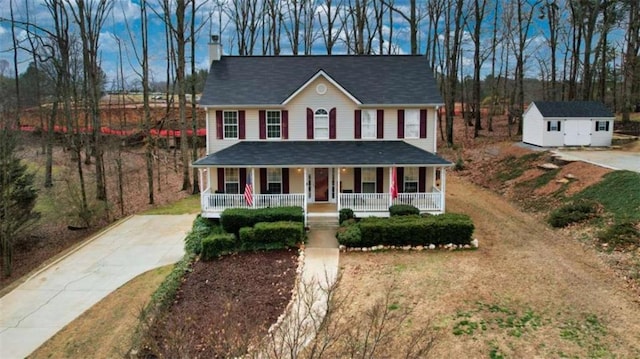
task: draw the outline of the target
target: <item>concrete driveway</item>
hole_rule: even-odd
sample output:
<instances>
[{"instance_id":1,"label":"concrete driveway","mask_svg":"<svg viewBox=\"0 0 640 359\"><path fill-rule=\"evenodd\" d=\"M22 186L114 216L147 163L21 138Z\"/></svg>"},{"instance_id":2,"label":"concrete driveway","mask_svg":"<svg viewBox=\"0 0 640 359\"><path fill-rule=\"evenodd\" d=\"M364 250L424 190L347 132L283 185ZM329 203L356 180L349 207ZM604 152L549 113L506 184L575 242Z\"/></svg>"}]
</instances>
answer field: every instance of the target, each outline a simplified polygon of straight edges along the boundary
<instances>
[{"instance_id":1,"label":"concrete driveway","mask_svg":"<svg viewBox=\"0 0 640 359\"><path fill-rule=\"evenodd\" d=\"M640 152L630 152L611 150L554 150L552 152L560 156L560 159L572 161L581 161L594 164L599 166L616 170L628 170L638 172L640 172Z\"/></svg>"},{"instance_id":2,"label":"concrete driveway","mask_svg":"<svg viewBox=\"0 0 640 359\"><path fill-rule=\"evenodd\" d=\"M154 268L174 263L184 256L183 241L186 234L191 227L195 215L164 215L160 216L132 216L90 239L79 248L31 277L15 289L0 299L0 359L23 358L32 352L66 325L110 293L138 275Z\"/></svg>"}]
</instances>

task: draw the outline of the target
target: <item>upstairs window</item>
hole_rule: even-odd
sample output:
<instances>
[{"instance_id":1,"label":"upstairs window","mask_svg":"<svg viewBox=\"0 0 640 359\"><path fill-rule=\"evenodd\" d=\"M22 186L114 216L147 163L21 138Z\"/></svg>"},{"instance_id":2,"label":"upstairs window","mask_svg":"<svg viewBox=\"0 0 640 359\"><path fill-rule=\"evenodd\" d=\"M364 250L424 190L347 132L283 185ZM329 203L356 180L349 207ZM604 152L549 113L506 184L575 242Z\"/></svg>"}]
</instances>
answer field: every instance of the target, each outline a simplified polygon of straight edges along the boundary
<instances>
[{"instance_id":1,"label":"upstairs window","mask_svg":"<svg viewBox=\"0 0 640 359\"><path fill-rule=\"evenodd\" d=\"M230 194L236 194L240 193L239 190L239 168L225 168L224 176L225 182L225 193Z\"/></svg>"},{"instance_id":2,"label":"upstairs window","mask_svg":"<svg viewBox=\"0 0 640 359\"><path fill-rule=\"evenodd\" d=\"M361 175L361 193L376 193L376 168L362 168Z\"/></svg>"},{"instance_id":3,"label":"upstairs window","mask_svg":"<svg viewBox=\"0 0 640 359\"><path fill-rule=\"evenodd\" d=\"M558 121L554 120L555 121L547 121L547 131L550 132L560 132L561 130L561 121L557 120Z\"/></svg>"},{"instance_id":4,"label":"upstairs window","mask_svg":"<svg viewBox=\"0 0 640 359\"><path fill-rule=\"evenodd\" d=\"M418 193L418 180L419 176L417 167L405 167L404 170L403 188L405 193Z\"/></svg>"},{"instance_id":5,"label":"upstairs window","mask_svg":"<svg viewBox=\"0 0 640 359\"><path fill-rule=\"evenodd\" d=\"M404 138L419 138L420 133L420 121L419 114L420 116L419 110L415 109L405 110L405 119Z\"/></svg>"},{"instance_id":6,"label":"upstairs window","mask_svg":"<svg viewBox=\"0 0 640 359\"><path fill-rule=\"evenodd\" d=\"M238 115L237 111L223 111L223 127L224 125L223 131L225 139L238 139Z\"/></svg>"},{"instance_id":7,"label":"upstairs window","mask_svg":"<svg viewBox=\"0 0 640 359\"><path fill-rule=\"evenodd\" d=\"M609 131L609 121L596 121L596 128L595 130L599 132L602 131Z\"/></svg>"},{"instance_id":8,"label":"upstairs window","mask_svg":"<svg viewBox=\"0 0 640 359\"><path fill-rule=\"evenodd\" d=\"M269 194L282 194L282 172L280 168L267 168L267 190Z\"/></svg>"},{"instance_id":9,"label":"upstairs window","mask_svg":"<svg viewBox=\"0 0 640 359\"><path fill-rule=\"evenodd\" d=\"M281 138L281 111L266 111L266 129L268 139L277 139Z\"/></svg>"},{"instance_id":10,"label":"upstairs window","mask_svg":"<svg viewBox=\"0 0 640 359\"><path fill-rule=\"evenodd\" d=\"M377 121L377 110L362 110L361 115L361 137L364 139L375 139L377 136L377 127L376 129Z\"/></svg>"},{"instance_id":11,"label":"upstairs window","mask_svg":"<svg viewBox=\"0 0 640 359\"><path fill-rule=\"evenodd\" d=\"M314 138L319 139L329 139L329 116L328 112L324 109L318 109L314 115Z\"/></svg>"}]
</instances>

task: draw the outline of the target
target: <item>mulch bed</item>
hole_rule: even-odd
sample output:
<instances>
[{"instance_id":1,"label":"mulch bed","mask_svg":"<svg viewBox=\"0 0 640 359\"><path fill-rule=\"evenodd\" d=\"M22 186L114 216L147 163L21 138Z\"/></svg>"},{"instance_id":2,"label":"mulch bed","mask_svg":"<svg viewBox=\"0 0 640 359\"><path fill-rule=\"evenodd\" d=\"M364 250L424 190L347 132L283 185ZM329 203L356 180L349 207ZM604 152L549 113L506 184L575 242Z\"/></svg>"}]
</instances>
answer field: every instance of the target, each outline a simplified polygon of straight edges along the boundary
<instances>
[{"instance_id":1,"label":"mulch bed","mask_svg":"<svg viewBox=\"0 0 640 359\"><path fill-rule=\"evenodd\" d=\"M187 275L172 306L162 318L156 321L150 332L154 342L149 343L142 357L153 357L225 358L238 356L246 353L248 347L263 338L267 333L268 329L284 311L290 300L296 277L297 259L297 249L263 252L247 252L226 256L211 262L195 262L191 272Z\"/></svg>"}]
</instances>

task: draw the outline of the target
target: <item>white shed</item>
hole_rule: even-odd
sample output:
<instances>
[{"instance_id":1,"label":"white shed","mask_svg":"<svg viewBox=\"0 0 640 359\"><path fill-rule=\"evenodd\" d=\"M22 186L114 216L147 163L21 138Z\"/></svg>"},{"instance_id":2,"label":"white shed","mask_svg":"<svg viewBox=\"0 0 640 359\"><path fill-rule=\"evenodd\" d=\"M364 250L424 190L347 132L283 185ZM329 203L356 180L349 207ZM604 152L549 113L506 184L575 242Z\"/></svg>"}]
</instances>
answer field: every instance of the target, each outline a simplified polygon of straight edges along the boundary
<instances>
[{"instance_id":1,"label":"white shed","mask_svg":"<svg viewBox=\"0 0 640 359\"><path fill-rule=\"evenodd\" d=\"M543 147L582 146L610 146L612 140L614 115L602 102L589 101L552 102L535 101L530 104L524 114L523 121L523 142Z\"/></svg>"}]
</instances>

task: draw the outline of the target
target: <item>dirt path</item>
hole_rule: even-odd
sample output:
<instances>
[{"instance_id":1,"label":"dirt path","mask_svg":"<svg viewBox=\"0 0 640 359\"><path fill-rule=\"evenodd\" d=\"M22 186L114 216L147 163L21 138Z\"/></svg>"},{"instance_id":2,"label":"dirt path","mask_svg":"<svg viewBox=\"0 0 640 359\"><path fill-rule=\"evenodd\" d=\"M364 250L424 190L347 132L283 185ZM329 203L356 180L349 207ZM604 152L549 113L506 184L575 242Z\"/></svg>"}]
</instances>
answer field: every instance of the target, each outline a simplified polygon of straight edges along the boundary
<instances>
[{"instance_id":1,"label":"dirt path","mask_svg":"<svg viewBox=\"0 0 640 359\"><path fill-rule=\"evenodd\" d=\"M441 329L434 357L566 357L640 357L640 298L623 284L593 251L558 231L552 230L539 220L509 204L504 198L474 185L452 174L447 179L447 211L465 213L472 217L476 226L475 237L479 239L480 247L478 251L438 252L345 253L341 256L342 288L347 288L353 300L352 311L362 310L391 280L399 288L394 299L399 305L413 307L412 327L427 323ZM390 345L403 346L402 339Z\"/></svg>"}]
</instances>

